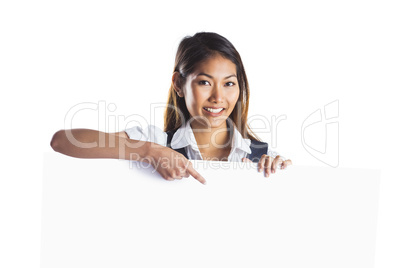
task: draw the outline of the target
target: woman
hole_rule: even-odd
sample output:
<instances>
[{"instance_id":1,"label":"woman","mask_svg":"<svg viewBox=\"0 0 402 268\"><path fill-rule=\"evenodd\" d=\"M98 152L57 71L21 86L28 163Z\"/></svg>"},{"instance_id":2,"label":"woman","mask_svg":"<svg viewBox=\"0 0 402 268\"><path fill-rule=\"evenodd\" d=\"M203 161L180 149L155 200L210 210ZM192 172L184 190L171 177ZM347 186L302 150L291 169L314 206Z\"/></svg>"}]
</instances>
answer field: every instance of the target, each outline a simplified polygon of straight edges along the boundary
<instances>
[{"instance_id":1,"label":"woman","mask_svg":"<svg viewBox=\"0 0 402 268\"><path fill-rule=\"evenodd\" d=\"M83 129L62 130L55 133L51 143L53 149L61 153L75 157L86 158L110 158L125 159L150 162L165 180L180 179L191 175L202 183L206 183L205 179L196 171L189 160L246 161L258 162L258 171L263 171L266 177L275 172L278 166L283 169L293 162L286 160L278 155L274 158L268 148L268 144L258 140L249 128L247 121L249 98L249 88L246 74L239 54L233 45L225 38L215 33L201 32L191 37L185 37L180 43L176 56L165 116L165 124L163 131L151 125L146 132L137 126L118 133L105 133L93 130ZM90 148L84 144L104 142L104 147L97 146Z\"/></svg>"}]
</instances>

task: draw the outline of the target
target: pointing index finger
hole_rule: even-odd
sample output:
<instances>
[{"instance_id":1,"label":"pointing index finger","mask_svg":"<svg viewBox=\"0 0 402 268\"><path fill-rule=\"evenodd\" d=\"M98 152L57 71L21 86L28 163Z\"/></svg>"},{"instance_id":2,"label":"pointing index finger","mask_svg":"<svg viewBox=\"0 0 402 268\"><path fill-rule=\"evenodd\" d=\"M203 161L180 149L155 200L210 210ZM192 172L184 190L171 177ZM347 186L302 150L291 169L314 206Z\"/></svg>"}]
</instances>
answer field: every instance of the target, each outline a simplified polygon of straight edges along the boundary
<instances>
[{"instance_id":1,"label":"pointing index finger","mask_svg":"<svg viewBox=\"0 0 402 268\"><path fill-rule=\"evenodd\" d=\"M189 166L188 169L189 174L192 176L201 183L205 185L206 184L206 180L191 166Z\"/></svg>"}]
</instances>

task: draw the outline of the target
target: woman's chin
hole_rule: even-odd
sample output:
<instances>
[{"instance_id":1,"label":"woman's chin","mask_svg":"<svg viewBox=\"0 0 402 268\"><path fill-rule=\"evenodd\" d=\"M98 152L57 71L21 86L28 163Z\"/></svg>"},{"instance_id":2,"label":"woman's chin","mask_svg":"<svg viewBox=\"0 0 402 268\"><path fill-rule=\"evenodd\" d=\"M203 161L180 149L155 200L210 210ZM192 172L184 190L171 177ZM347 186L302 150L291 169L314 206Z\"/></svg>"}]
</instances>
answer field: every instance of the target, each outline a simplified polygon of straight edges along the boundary
<instances>
[{"instance_id":1,"label":"woman's chin","mask_svg":"<svg viewBox=\"0 0 402 268\"><path fill-rule=\"evenodd\" d=\"M227 117L225 116L221 116L219 117L208 118L208 120L210 124L211 128L217 128L222 127L223 124L223 127L226 127L226 121Z\"/></svg>"},{"instance_id":2,"label":"woman's chin","mask_svg":"<svg viewBox=\"0 0 402 268\"><path fill-rule=\"evenodd\" d=\"M216 116L208 116L202 115L204 116L199 116L196 124L203 127L208 128L215 128L226 127L226 121L228 117L226 115ZM195 126L194 122L193 124L192 122L192 127ZM193 120L195 119L193 116Z\"/></svg>"}]
</instances>

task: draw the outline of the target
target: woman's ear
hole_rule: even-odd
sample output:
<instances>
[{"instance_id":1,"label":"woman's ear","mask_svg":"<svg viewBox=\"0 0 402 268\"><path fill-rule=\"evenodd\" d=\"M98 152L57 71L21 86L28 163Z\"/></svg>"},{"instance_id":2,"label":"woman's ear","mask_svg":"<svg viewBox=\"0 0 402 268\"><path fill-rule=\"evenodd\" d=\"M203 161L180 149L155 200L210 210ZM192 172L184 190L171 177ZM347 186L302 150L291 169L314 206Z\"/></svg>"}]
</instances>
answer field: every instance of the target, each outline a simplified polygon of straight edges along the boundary
<instances>
[{"instance_id":1,"label":"woman's ear","mask_svg":"<svg viewBox=\"0 0 402 268\"><path fill-rule=\"evenodd\" d=\"M182 79L179 72L178 73L177 71L173 73L172 80L172 84L174 88L174 89L179 97L183 97L182 83Z\"/></svg>"}]
</instances>

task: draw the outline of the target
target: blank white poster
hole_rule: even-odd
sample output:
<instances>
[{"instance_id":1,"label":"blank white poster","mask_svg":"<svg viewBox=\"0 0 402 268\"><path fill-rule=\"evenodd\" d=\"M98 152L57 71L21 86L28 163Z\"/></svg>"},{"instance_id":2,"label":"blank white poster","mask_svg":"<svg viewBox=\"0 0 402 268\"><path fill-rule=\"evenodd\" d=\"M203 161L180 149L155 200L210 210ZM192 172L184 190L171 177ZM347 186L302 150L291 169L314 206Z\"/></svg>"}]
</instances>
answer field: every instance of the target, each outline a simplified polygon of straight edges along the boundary
<instances>
[{"instance_id":1,"label":"blank white poster","mask_svg":"<svg viewBox=\"0 0 402 268\"><path fill-rule=\"evenodd\" d=\"M207 181L207 185L203 185L191 177L173 181L166 181L144 163L111 159L78 159L54 153L46 153L44 162L41 268L136 267L146 268L155 267L254 267L320 267L366 268L374 267L374 260L380 174L379 170L292 166L285 170L281 170L267 178L257 172L255 163L192 161L194 167Z\"/></svg>"}]
</instances>

